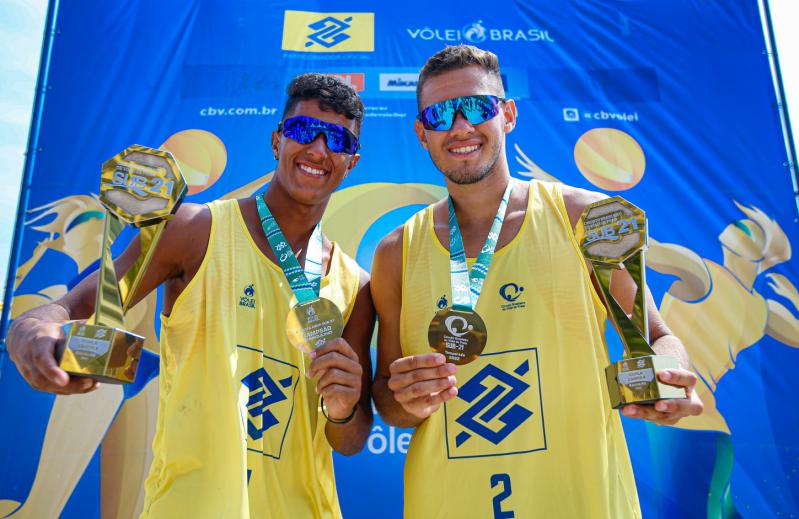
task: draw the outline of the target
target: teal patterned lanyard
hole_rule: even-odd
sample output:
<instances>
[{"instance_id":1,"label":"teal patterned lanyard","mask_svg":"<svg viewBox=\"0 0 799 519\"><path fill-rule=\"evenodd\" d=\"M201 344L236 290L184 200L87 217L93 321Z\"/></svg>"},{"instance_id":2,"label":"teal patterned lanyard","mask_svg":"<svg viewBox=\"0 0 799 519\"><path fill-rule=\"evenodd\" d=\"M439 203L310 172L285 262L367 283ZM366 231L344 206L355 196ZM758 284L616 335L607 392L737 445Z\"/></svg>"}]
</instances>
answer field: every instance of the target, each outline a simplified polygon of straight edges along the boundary
<instances>
[{"instance_id":1,"label":"teal patterned lanyard","mask_svg":"<svg viewBox=\"0 0 799 519\"><path fill-rule=\"evenodd\" d=\"M280 265L299 304L318 299L320 281L322 274L322 238L321 225L317 224L310 238L306 254L305 269L301 267L279 226L264 200L263 194L258 194L256 198L256 203L263 230L270 245Z\"/></svg>"},{"instance_id":2,"label":"teal patterned lanyard","mask_svg":"<svg viewBox=\"0 0 799 519\"><path fill-rule=\"evenodd\" d=\"M453 309L462 311L473 312L482 289L496 246L505 215L509 198L512 190L512 185L509 181L493 223L481 251L470 272L467 263L462 238L454 208L452 197L448 198L449 214L450 242L450 263L453 305Z\"/></svg>"}]
</instances>

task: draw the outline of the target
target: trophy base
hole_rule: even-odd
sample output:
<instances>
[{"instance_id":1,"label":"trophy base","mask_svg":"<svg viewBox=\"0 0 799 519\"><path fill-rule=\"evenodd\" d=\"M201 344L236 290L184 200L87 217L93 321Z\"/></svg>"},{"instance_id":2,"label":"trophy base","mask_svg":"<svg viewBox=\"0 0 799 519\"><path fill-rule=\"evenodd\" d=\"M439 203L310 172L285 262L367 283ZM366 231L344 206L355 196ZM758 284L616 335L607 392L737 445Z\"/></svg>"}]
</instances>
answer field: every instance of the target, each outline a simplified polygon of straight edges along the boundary
<instances>
[{"instance_id":1,"label":"trophy base","mask_svg":"<svg viewBox=\"0 0 799 519\"><path fill-rule=\"evenodd\" d=\"M66 338L57 350L56 359L61 369L74 376L86 377L103 382L117 384L132 383L135 379L141 350L144 343L144 337L117 328L73 322L63 325Z\"/></svg>"},{"instance_id":2,"label":"trophy base","mask_svg":"<svg viewBox=\"0 0 799 519\"><path fill-rule=\"evenodd\" d=\"M685 390L659 381L656 376L656 372L665 369L676 369L680 367L677 358L664 355L653 355L640 357L626 358L612 364L606 368L606 375L611 405L615 409L627 404L647 404L664 399L686 398Z\"/></svg>"}]
</instances>

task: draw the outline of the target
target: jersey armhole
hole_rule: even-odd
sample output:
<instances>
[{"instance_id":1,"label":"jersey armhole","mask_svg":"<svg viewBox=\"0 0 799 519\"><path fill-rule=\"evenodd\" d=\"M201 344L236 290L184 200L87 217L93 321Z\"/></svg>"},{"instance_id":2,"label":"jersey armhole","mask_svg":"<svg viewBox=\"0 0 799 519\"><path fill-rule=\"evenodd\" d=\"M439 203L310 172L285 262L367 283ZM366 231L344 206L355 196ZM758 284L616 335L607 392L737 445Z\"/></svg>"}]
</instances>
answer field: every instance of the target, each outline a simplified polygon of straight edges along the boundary
<instances>
[{"instance_id":1,"label":"jersey armhole","mask_svg":"<svg viewBox=\"0 0 799 519\"><path fill-rule=\"evenodd\" d=\"M354 310L360 288L360 278L361 268L357 261L349 256L341 250L339 245L336 241L331 241L332 247L331 251L329 271L333 269L334 254L338 256L336 259L342 269L348 268L352 269L353 275L351 276L353 279L351 288L353 295L351 300L347 306L343 316L342 316L345 328Z\"/></svg>"},{"instance_id":2,"label":"jersey armhole","mask_svg":"<svg viewBox=\"0 0 799 519\"><path fill-rule=\"evenodd\" d=\"M401 309L405 307L405 303L404 299L406 282L406 275L408 256L409 239L408 232L408 221L402 226L402 253L401 284L400 288L401 298ZM402 316L400 316L400 320L402 320Z\"/></svg>"},{"instance_id":3,"label":"jersey armhole","mask_svg":"<svg viewBox=\"0 0 799 519\"><path fill-rule=\"evenodd\" d=\"M584 273L589 283L589 288L595 307L600 309L603 317L599 322L604 332L605 327L604 324L607 318L607 310L593 283L593 278L589 272L586 260L580 248L569 218L568 213L563 196L562 184L558 183L553 183L553 194L561 220L565 227L570 240L579 258Z\"/></svg>"},{"instance_id":4,"label":"jersey armhole","mask_svg":"<svg viewBox=\"0 0 799 519\"><path fill-rule=\"evenodd\" d=\"M159 314L162 326L167 325L170 319L173 318L180 309L182 301L186 298L188 293L200 282L197 280L203 276L207 267L215 239L215 231L217 216L215 210L212 206L213 202L204 204L208 208L211 218L211 225L209 231L208 243L201 263L193 277L176 299L172 306L172 311L168 317L162 313Z\"/></svg>"}]
</instances>

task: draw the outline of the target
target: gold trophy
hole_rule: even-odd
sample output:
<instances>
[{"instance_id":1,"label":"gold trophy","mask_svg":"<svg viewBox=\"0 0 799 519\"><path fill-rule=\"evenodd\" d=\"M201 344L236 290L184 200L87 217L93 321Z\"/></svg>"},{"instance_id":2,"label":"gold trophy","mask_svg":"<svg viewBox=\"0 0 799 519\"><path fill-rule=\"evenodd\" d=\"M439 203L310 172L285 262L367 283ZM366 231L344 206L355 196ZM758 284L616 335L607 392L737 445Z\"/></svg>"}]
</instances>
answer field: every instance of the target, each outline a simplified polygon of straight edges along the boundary
<instances>
[{"instance_id":1,"label":"gold trophy","mask_svg":"<svg viewBox=\"0 0 799 519\"><path fill-rule=\"evenodd\" d=\"M622 360L611 364L605 369L611 404L614 409L630 403L644 404L663 399L686 398L685 389L662 383L657 379L656 372L665 369L679 368L678 358L672 356L656 355L649 344L645 274L645 250L647 246L647 221L643 211L620 196L616 196L588 205L578 224L576 234L581 249L586 259L590 262L605 305L623 343L625 354ZM637 290L631 315L627 314L609 291L613 272L626 269L637 286Z\"/></svg>"},{"instance_id":2,"label":"gold trophy","mask_svg":"<svg viewBox=\"0 0 799 519\"><path fill-rule=\"evenodd\" d=\"M144 337L124 330L124 316L147 268L167 222L174 214L187 192L187 186L173 157L169 152L134 144L103 164L99 200L106 209L95 309L94 315L86 322L71 322L64 325L65 338L57 350L57 359L61 368L71 375L82 376L109 383L130 383L134 381ZM141 251L135 262L118 282L111 254L111 246L126 224L140 228Z\"/></svg>"}]
</instances>

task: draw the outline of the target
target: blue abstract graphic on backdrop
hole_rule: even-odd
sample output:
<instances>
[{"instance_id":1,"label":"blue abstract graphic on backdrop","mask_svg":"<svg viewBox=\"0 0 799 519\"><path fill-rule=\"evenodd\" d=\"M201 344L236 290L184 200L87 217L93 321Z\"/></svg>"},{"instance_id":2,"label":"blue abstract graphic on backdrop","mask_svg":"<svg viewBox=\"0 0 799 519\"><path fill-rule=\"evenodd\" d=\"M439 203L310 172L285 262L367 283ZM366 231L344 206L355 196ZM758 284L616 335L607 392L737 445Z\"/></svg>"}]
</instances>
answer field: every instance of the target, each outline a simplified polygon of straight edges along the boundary
<instances>
[{"instance_id":1,"label":"blue abstract graphic on backdrop","mask_svg":"<svg viewBox=\"0 0 799 519\"><path fill-rule=\"evenodd\" d=\"M708 408L704 416L667 428L625 419L624 424L645 517L789 516L799 513L799 412L794 403L799 348L799 272L790 252L796 239L792 190L757 1L567 0L505 3L500 9L477 1L460 2L456 9L415 0L395 5L378 2L224 2L220 0L121 3L80 0L61 4L36 165L12 314L56 298L94 269L103 214L91 194L98 192L99 164L132 143L168 148L179 159L189 182L191 203L252 194L269 182L275 164L268 142L281 114L286 84L298 72L315 71L340 75L360 91L366 105L361 162L343 184L326 217L326 230L367 269L377 241L426 203L441 195L442 178L414 136L416 74L426 58L446 44L471 43L499 54L507 96L516 100L519 117L506 149L514 176L550 180L623 195L647 211L650 221L649 283L665 320L686 344L701 380L697 388ZM131 429L132 422L153 427L157 380L126 393L109 391L105 400L80 411L82 397L59 399L30 390L7 359L3 359L0 398L1 433L0 516L35 511L41 516L100 517L101 491L103 514L133 515L149 460L147 433ZM389 517L401 516L403 458L411 433L377 421L363 454L335 460L344 517L372 517L377 506ZM137 317L137 329L154 336L157 303L149 299ZM506 287L502 297L511 303L520 287ZM622 354L617 339L611 339L611 357ZM80 443L61 443L77 431ZM110 423L107 440L96 448Z\"/></svg>"}]
</instances>

